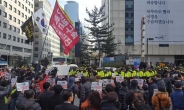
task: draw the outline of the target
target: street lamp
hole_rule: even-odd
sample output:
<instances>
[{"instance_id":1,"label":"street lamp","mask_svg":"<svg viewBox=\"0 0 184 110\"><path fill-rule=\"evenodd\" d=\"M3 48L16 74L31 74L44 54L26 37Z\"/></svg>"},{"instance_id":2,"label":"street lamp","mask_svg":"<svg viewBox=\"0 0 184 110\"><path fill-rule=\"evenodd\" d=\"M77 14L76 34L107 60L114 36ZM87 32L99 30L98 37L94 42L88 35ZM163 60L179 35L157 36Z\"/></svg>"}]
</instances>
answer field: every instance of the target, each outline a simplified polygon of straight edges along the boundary
<instances>
[{"instance_id":1,"label":"street lamp","mask_svg":"<svg viewBox=\"0 0 184 110\"><path fill-rule=\"evenodd\" d=\"M148 61L148 41L153 40L155 39L153 38L147 38L147 63Z\"/></svg>"}]
</instances>

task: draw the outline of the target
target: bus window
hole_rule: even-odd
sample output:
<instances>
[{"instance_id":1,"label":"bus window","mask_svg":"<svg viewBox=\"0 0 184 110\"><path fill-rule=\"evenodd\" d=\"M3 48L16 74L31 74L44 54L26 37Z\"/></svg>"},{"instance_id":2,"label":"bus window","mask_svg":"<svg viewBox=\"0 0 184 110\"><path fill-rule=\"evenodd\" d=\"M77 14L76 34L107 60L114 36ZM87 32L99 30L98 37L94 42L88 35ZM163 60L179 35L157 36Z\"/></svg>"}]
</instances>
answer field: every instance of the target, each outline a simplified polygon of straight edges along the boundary
<instances>
[{"instance_id":1,"label":"bus window","mask_svg":"<svg viewBox=\"0 0 184 110\"><path fill-rule=\"evenodd\" d=\"M65 58L53 58L53 62L65 62Z\"/></svg>"}]
</instances>

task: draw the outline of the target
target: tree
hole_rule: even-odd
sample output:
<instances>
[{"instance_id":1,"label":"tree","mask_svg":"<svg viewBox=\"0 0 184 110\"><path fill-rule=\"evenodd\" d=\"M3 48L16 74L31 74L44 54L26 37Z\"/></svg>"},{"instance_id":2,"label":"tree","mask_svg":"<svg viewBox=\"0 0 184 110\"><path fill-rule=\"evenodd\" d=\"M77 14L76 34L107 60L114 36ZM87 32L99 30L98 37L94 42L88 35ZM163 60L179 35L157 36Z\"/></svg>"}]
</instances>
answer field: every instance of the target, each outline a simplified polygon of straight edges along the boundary
<instances>
[{"instance_id":1,"label":"tree","mask_svg":"<svg viewBox=\"0 0 184 110\"><path fill-rule=\"evenodd\" d=\"M114 24L114 23L109 25L109 23L104 23L107 19L109 17L105 16L105 12L104 9L105 5L104 5L99 9L95 6L93 10L90 12L86 7L86 13L88 14L89 18L89 19L84 18L86 22L90 23L90 26L85 26L85 28L89 29L90 33L93 37L92 39L88 39L88 41L96 45L93 47L88 48L92 51L97 52L95 51L99 50L99 60L100 58L100 51L101 51L107 54L112 54L116 48L115 44L114 43L114 39L115 39L112 34L113 30L113 28L112 28ZM111 46L111 48L108 47ZM102 24L103 23L105 24Z\"/></svg>"}]
</instances>

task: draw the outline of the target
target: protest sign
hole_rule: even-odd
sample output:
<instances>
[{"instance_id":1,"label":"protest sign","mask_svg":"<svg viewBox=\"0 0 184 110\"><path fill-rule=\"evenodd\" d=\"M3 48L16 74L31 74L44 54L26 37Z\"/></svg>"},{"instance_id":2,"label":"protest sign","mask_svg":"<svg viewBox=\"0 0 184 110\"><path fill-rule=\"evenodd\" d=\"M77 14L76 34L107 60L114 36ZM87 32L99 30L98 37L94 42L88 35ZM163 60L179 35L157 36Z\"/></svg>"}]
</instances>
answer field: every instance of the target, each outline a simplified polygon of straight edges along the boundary
<instances>
[{"instance_id":1,"label":"protest sign","mask_svg":"<svg viewBox=\"0 0 184 110\"><path fill-rule=\"evenodd\" d=\"M29 82L25 82L21 83L16 83L17 91L28 90L29 90Z\"/></svg>"},{"instance_id":2,"label":"protest sign","mask_svg":"<svg viewBox=\"0 0 184 110\"><path fill-rule=\"evenodd\" d=\"M5 80L11 80L11 74L9 73L5 73Z\"/></svg>"},{"instance_id":3,"label":"protest sign","mask_svg":"<svg viewBox=\"0 0 184 110\"><path fill-rule=\"evenodd\" d=\"M60 75L68 75L70 67L71 66L61 65L55 65L54 64L53 69L54 67L57 68L57 74Z\"/></svg>"},{"instance_id":4,"label":"protest sign","mask_svg":"<svg viewBox=\"0 0 184 110\"><path fill-rule=\"evenodd\" d=\"M114 73L112 73L112 77L116 77L116 74Z\"/></svg>"},{"instance_id":5,"label":"protest sign","mask_svg":"<svg viewBox=\"0 0 184 110\"><path fill-rule=\"evenodd\" d=\"M138 84L138 86L141 86L142 88L144 80L142 79L134 79L137 80Z\"/></svg>"},{"instance_id":6,"label":"protest sign","mask_svg":"<svg viewBox=\"0 0 184 110\"><path fill-rule=\"evenodd\" d=\"M120 82L120 83L124 81L124 77L120 76L116 76L116 82Z\"/></svg>"},{"instance_id":7,"label":"protest sign","mask_svg":"<svg viewBox=\"0 0 184 110\"><path fill-rule=\"evenodd\" d=\"M57 81L57 84L61 85L63 89L67 89L67 81Z\"/></svg>"},{"instance_id":8,"label":"protest sign","mask_svg":"<svg viewBox=\"0 0 184 110\"><path fill-rule=\"evenodd\" d=\"M103 87L106 87L106 85L111 84L115 83L114 82L114 80L110 79L103 79L103 83L102 81L103 85Z\"/></svg>"},{"instance_id":9,"label":"protest sign","mask_svg":"<svg viewBox=\"0 0 184 110\"><path fill-rule=\"evenodd\" d=\"M96 82L92 82L91 85L91 90L95 90L99 92L101 95L102 91L102 83Z\"/></svg>"},{"instance_id":10,"label":"protest sign","mask_svg":"<svg viewBox=\"0 0 184 110\"><path fill-rule=\"evenodd\" d=\"M45 81L48 82L52 85L56 84L55 83L55 79L53 78L49 78Z\"/></svg>"}]
</instances>

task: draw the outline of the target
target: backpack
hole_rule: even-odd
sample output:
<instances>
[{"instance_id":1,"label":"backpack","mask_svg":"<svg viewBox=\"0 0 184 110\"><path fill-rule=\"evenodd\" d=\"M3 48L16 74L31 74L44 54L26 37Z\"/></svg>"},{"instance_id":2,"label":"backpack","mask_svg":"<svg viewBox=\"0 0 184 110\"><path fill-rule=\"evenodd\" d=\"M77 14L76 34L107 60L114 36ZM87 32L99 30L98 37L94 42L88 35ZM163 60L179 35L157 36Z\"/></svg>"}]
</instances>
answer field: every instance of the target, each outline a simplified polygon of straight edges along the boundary
<instances>
[{"instance_id":1,"label":"backpack","mask_svg":"<svg viewBox=\"0 0 184 110\"><path fill-rule=\"evenodd\" d=\"M133 91L133 99L131 103L132 107L132 108L136 110L137 107L138 109L141 105L145 105L145 102L143 94L141 91L137 90L138 91Z\"/></svg>"},{"instance_id":2,"label":"backpack","mask_svg":"<svg viewBox=\"0 0 184 110\"><path fill-rule=\"evenodd\" d=\"M158 88L164 88L166 91L166 85L164 81L164 79L163 81L162 79L158 81L157 84Z\"/></svg>"}]
</instances>

